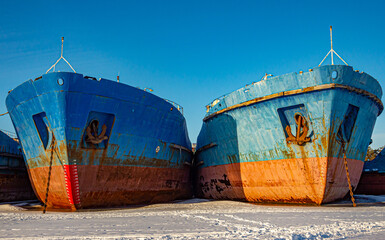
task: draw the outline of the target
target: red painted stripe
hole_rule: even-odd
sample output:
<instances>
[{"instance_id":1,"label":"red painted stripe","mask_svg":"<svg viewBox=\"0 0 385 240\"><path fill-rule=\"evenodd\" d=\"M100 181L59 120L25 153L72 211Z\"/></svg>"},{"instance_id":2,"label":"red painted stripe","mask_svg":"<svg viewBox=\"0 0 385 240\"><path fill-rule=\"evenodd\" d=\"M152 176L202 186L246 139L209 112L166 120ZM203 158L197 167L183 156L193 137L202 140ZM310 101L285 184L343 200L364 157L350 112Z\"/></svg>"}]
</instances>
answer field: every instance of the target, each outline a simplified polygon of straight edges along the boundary
<instances>
[{"instance_id":1,"label":"red painted stripe","mask_svg":"<svg viewBox=\"0 0 385 240\"><path fill-rule=\"evenodd\" d=\"M73 189L72 193L73 199L74 204L81 206L80 195L79 185L78 176L78 172L76 162L72 165L70 165L71 175L71 179L70 179Z\"/></svg>"},{"instance_id":2,"label":"red painted stripe","mask_svg":"<svg viewBox=\"0 0 385 240\"><path fill-rule=\"evenodd\" d=\"M67 194L68 198L69 201L72 206L74 204L73 199L72 191L71 176L69 175L71 171L69 165L64 165L64 174L66 189Z\"/></svg>"}]
</instances>

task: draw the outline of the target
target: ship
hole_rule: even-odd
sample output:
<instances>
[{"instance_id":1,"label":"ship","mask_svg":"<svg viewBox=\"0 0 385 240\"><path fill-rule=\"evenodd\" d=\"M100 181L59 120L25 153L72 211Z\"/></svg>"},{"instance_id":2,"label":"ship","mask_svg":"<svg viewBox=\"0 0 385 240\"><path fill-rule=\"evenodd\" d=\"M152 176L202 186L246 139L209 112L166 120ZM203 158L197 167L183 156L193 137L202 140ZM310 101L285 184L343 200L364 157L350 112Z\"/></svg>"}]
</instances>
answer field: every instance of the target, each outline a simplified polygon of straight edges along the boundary
<instances>
[{"instance_id":1,"label":"ship","mask_svg":"<svg viewBox=\"0 0 385 240\"><path fill-rule=\"evenodd\" d=\"M7 202L29 200L36 199L35 195L32 189L24 162L23 156L17 139L15 135L8 131L0 130L0 202Z\"/></svg>"},{"instance_id":2,"label":"ship","mask_svg":"<svg viewBox=\"0 0 385 240\"><path fill-rule=\"evenodd\" d=\"M33 80L28 80L10 91L6 99L6 105L22 147L32 186L38 198L44 205L44 210L57 208L75 210L83 208L98 208L164 202L191 197L192 192L190 169L192 158L191 146L182 107L174 102L159 97L148 91L115 81L78 74L63 56L63 38L62 40L62 54L58 61L43 75ZM74 72L55 72L55 65L63 58Z\"/></svg>"},{"instance_id":3,"label":"ship","mask_svg":"<svg viewBox=\"0 0 385 240\"><path fill-rule=\"evenodd\" d=\"M259 203L286 203L319 205L341 199L356 188L360 178L366 153L377 116L383 111L382 90L378 81L366 73L358 71L347 65L333 65L333 54L337 54L332 47L320 65L305 72L291 73L278 76L265 75L261 81L251 83L235 91L216 99L206 107L206 113L198 138L194 163L197 172L196 181L197 196L206 198L238 200ZM332 65L321 65L330 52L332 56Z\"/></svg>"},{"instance_id":4,"label":"ship","mask_svg":"<svg viewBox=\"0 0 385 240\"><path fill-rule=\"evenodd\" d=\"M383 149L374 159L370 161L366 161L364 164L363 171L362 175L356 190L355 191L356 194L377 195L385 195L385 152Z\"/></svg>"}]
</instances>

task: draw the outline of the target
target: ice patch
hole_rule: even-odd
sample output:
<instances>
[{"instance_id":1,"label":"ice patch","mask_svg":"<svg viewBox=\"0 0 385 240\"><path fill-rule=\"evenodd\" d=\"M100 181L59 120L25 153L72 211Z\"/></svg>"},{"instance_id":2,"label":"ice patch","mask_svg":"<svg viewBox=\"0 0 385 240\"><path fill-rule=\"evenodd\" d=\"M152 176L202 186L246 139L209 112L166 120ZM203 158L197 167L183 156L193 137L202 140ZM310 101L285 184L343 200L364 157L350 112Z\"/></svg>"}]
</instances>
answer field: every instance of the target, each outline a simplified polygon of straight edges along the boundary
<instances>
[{"instance_id":1,"label":"ice patch","mask_svg":"<svg viewBox=\"0 0 385 240\"><path fill-rule=\"evenodd\" d=\"M14 206L10 204L1 204L0 207L0 212L4 211L5 212L12 212L23 211L26 210L22 208L17 206Z\"/></svg>"},{"instance_id":2,"label":"ice patch","mask_svg":"<svg viewBox=\"0 0 385 240\"><path fill-rule=\"evenodd\" d=\"M74 212L48 212L44 214L39 211L20 211L20 207L7 204L0 205L5 209L0 209L0 237L11 239L124 239L262 239L288 239L292 240L315 239L344 239L348 238L367 239L377 239L385 234L385 205L363 205L353 208L348 204L344 205L323 207L282 205L257 205L248 203L232 201L211 201L197 198L173 203L154 204L129 208L114 209L101 211L93 210ZM357 196L358 201L382 201L384 196L369 196L361 197Z\"/></svg>"}]
</instances>

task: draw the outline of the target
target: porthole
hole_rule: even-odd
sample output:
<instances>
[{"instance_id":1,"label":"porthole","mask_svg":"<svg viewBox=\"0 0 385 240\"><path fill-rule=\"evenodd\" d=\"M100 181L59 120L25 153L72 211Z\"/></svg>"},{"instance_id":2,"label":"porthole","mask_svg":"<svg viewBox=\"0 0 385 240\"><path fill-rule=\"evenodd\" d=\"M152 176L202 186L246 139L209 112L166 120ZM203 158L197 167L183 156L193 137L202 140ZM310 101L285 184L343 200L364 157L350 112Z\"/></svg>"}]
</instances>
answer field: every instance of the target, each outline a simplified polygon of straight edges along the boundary
<instances>
[{"instance_id":1,"label":"porthole","mask_svg":"<svg viewBox=\"0 0 385 240\"><path fill-rule=\"evenodd\" d=\"M333 71L332 74L332 78L333 80L337 78L338 74L337 71Z\"/></svg>"},{"instance_id":2,"label":"porthole","mask_svg":"<svg viewBox=\"0 0 385 240\"><path fill-rule=\"evenodd\" d=\"M60 77L57 81L57 82L60 86L64 84L64 80L61 78Z\"/></svg>"}]
</instances>

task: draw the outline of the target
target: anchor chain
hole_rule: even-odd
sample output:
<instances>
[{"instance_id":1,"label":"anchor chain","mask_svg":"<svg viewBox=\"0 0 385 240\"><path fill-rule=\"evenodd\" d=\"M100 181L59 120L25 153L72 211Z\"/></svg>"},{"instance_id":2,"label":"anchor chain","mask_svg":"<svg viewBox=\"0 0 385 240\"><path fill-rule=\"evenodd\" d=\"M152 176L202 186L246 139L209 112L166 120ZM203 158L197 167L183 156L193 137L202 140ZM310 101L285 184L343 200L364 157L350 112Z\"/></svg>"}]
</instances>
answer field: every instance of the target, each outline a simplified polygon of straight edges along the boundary
<instances>
[{"instance_id":1,"label":"anchor chain","mask_svg":"<svg viewBox=\"0 0 385 240\"><path fill-rule=\"evenodd\" d=\"M352 204L353 202L353 207L356 207L355 199L353 195L353 192L351 184L349 172L348 167L346 156L345 144L346 143L342 142L342 147L344 163L346 172L346 174L348 182L349 190L351 198Z\"/></svg>"},{"instance_id":2,"label":"anchor chain","mask_svg":"<svg viewBox=\"0 0 385 240\"><path fill-rule=\"evenodd\" d=\"M49 188L51 176L52 166L53 159L54 149L55 138L53 138L51 146L52 146L51 149L51 155L49 169L48 177L47 181L47 185L45 198L44 205L43 214L45 214L47 206L48 195L49 193Z\"/></svg>"}]
</instances>

